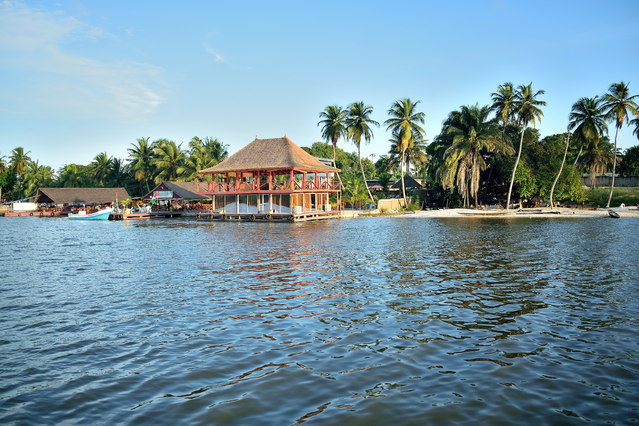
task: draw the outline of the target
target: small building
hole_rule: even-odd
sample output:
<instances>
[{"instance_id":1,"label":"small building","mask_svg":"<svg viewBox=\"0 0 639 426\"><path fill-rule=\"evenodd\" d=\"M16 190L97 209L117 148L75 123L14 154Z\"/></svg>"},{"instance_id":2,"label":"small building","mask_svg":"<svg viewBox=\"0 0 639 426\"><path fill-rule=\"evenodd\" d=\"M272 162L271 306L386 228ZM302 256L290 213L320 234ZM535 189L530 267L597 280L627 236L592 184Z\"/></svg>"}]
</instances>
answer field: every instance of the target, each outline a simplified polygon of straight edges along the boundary
<instances>
[{"instance_id":1,"label":"small building","mask_svg":"<svg viewBox=\"0 0 639 426\"><path fill-rule=\"evenodd\" d=\"M78 205L111 205L115 200L122 201L131 198L124 187L119 188L39 188L36 197L35 202L39 204L52 203L57 205L61 204Z\"/></svg>"},{"instance_id":2,"label":"small building","mask_svg":"<svg viewBox=\"0 0 639 426\"><path fill-rule=\"evenodd\" d=\"M198 189L197 182L187 182L167 181L163 181L141 199L146 200L155 200L164 201L171 204L174 201L201 201L211 199L208 197L197 193Z\"/></svg>"},{"instance_id":3,"label":"small building","mask_svg":"<svg viewBox=\"0 0 639 426\"><path fill-rule=\"evenodd\" d=\"M265 139L257 139L218 165L198 172L203 175L212 174L212 183L199 183L197 193L212 198L211 220L295 221L325 219L339 216L341 201L341 183L335 176L340 170L320 162L284 136L283 138ZM331 197L333 197L336 208L331 207Z\"/></svg>"}]
</instances>

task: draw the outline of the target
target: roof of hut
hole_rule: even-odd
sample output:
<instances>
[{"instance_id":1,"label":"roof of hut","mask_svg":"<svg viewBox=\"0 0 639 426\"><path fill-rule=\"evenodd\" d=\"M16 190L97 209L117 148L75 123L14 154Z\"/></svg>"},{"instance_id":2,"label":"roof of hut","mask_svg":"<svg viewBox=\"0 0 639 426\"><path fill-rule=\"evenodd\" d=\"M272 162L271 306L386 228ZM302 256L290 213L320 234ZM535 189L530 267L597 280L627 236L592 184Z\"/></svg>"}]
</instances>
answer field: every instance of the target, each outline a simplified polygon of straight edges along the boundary
<instances>
[{"instance_id":1,"label":"roof of hut","mask_svg":"<svg viewBox=\"0 0 639 426\"><path fill-rule=\"evenodd\" d=\"M143 197L143 199L150 199L155 191L163 191L167 190L173 192L173 198L188 199L186 200L195 199L208 199L208 197L197 194L197 182L186 182L168 181L164 181Z\"/></svg>"},{"instance_id":2,"label":"roof of hut","mask_svg":"<svg viewBox=\"0 0 639 426\"><path fill-rule=\"evenodd\" d=\"M404 175L404 184L405 188L418 188L416 189L422 188L422 185L418 183L415 179L410 176L406 175ZM400 179L394 184L393 184L391 188L394 188L398 189L402 187L402 180Z\"/></svg>"},{"instance_id":3,"label":"roof of hut","mask_svg":"<svg viewBox=\"0 0 639 426\"><path fill-rule=\"evenodd\" d=\"M217 165L200 171L199 173L222 173L240 171L271 170L287 170L292 169L302 171L339 172L339 169L323 164L298 146L285 136L283 138L263 139L256 139L252 142L228 158Z\"/></svg>"},{"instance_id":4,"label":"roof of hut","mask_svg":"<svg viewBox=\"0 0 639 426\"><path fill-rule=\"evenodd\" d=\"M39 188L36 197L36 203L53 202L57 204L88 204L107 203L114 202L117 196L118 200L131 199L125 188Z\"/></svg>"}]
</instances>

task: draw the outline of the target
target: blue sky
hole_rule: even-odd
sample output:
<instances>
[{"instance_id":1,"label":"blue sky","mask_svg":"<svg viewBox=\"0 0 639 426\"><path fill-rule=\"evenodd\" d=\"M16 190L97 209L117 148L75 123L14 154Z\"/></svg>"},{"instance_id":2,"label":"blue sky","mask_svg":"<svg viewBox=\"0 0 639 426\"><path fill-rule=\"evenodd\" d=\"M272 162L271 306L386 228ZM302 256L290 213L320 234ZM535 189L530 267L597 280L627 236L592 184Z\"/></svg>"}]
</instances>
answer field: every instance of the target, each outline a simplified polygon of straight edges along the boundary
<instances>
[{"instance_id":1,"label":"blue sky","mask_svg":"<svg viewBox=\"0 0 639 426\"><path fill-rule=\"evenodd\" d=\"M36 159L57 169L68 163L88 164L100 152L125 159L129 145L139 137L164 138L186 143L194 136L219 138L235 152L254 139L287 136L302 147L321 139L318 115L327 105L362 101L374 107L373 118L382 124L393 101L407 97L421 101L428 141L434 139L448 113L466 104L487 104L498 85L510 80L514 85L533 83L534 90L545 90L544 118L538 126L543 136L565 131L570 106L581 97L602 95L613 82L629 81L632 94L639 93L639 1L476 1L358 2L194 1L186 2L144 1L71 1L56 2L0 1L0 155L6 155L21 145ZM362 155L383 155L390 147L384 126L375 130L375 140L362 147ZM625 127L618 137L621 149L639 144L632 131ZM357 148L340 140L340 147L351 152Z\"/></svg>"}]
</instances>

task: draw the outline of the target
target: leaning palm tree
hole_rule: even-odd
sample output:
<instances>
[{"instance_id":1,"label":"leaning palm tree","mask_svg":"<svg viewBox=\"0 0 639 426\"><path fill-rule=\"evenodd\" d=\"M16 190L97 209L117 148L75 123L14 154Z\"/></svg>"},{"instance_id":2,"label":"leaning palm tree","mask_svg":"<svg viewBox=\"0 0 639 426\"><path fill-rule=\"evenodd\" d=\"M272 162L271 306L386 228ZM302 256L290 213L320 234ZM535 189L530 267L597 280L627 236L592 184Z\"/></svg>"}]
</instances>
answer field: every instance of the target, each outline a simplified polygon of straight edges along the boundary
<instances>
[{"instance_id":1,"label":"leaning palm tree","mask_svg":"<svg viewBox=\"0 0 639 426\"><path fill-rule=\"evenodd\" d=\"M361 141L363 137L367 144L374 136L370 126L373 125L379 127L379 123L371 119L370 116L373 110L373 107L369 105L365 105L364 102L355 102L348 106L348 112L346 120L347 135L357 147L359 162L365 186L371 201L373 201L373 198L368 187L361 158Z\"/></svg>"},{"instance_id":2,"label":"leaning palm tree","mask_svg":"<svg viewBox=\"0 0 639 426\"><path fill-rule=\"evenodd\" d=\"M405 153L409 146L414 144L414 139L423 140L426 135L426 131L418 124L424 124L425 113L415 110L420 101L413 102L408 98L394 102L388 112L391 117L384 122L387 127L387 131L390 130L397 136L397 140L401 154L401 169L402 191L405 206L406 204L406 199L404 179L404 164Z\"/></svg>"},{"instance_id":3,"label":"leaning palm tree","mask_svg":"<svg viewBox=\"0 0 639 426\"><path fill-rule=\"evenodd\" d=\"M486 163L482 154L493 152L502 152L510 155L514 155L514 150L504 142L504 135L499 129L495 120L490 120L491 108L487 106L480 107L476 104L471 106L462 106L459 111L452 111L443 125L442 133L453 142L446 150L443 156L444 162L441 168L442 183L444 190L452 188L456 185L464 201L464 207L470 206L470 197L475 198L475 205L479 204L477 195L479 187L480 172L486 169Z\"/></svg>"},{"instance_id":4,"label":"leaning palm tree","mask_svg":"<svg viewBox=\"0 0 639 426\"><path fill-rule=\"evenodd\" d=\"M622 82L613 84L609 87L608 92L604 96L605 103L604 108L607 114L608 119L615 122L616 128L614 147L614 154L612 175L612 179L609 197L606 207L609 209L614 189L616 168L617 150L617 137L619 129L623 126L624 122L628 125L629 119L629 113L639 115L638 105L635 100L639 95L630 96L629 88L629 84Z\"/></svg>"},{"instance_id":5,"label":"leaning palm tree","mask_svg":"<svg viewBox=\"0 0 639 426\"><path fill-rule=\"evenodd\" d=\"M335 165L337 144L339 138L347 139L348 134L346 124L346 119L348 111L344 110L341 106L336 105L332 105L326 107L318 116L322 119L318 122L318 126L322 125L322 136L327 142L331 142L333 146L333 162Z\"/></svg>"},{"instance_id":6,"label":"leaning palm tree","mask_svg":"<svg viewBox=\"0 0 639 426\"><path fill-rule=\"evenodd\" d=\"M551 188L550 195L550 200L551 210L554 206L553 199L554 188L563 170L570 142L571 131L574 131L574 138L581 143L581 148L575 162L578 160L584 145L592 142L597 144L600 136L607 134L608 129L605 120L605 116L601 108L603 100L597 96L594 98L582 98L573 104L569 119L565 151L561 166Z\"/></svg>"},{"instance_id":7,"label":"leaning palm tree","mask_svg":"<svg viewBox=\"0 0 639 426\"><path fill-rule=\"evenodd\" d=\"M509 124L515 120L515 90L513 84L509 82L506 82L502 85L498 86L497 92L491 94L492 100L491 110L495 112L496 116L502 123L504 129Z\"/></svg>"},{"instance_id":8,"label":"leaning palm tree","mask_svg":"<svg viewBox=\"0 0 639 426\"><path fill-rule=\"evenodd\" d=\"M137 145L132 143L131 146L134 148L128 148L127 150L129 154L130 163L129 167L133 171L136 180L145 182L147 188L147 192L150 192L149 184L149 180L152 175L153 167L152 162L153 158L153 154L155 147L154 143L150 143L148 137L146 138L137 138Z\"/></svg>"},{"instance_id":9,"label":"leaning palm tree","mask_svg":"<svg viewBox=\"0 0 639 426\"><path fill-rule=\"evenodd\" d=\"M538 119L540 123L543 113L539 106L545 106L547 102L536 99L538 96L544 94L544 89L534 92L532 88L532 82L528 86L520 85L515 94L515 107L517 122L521 127L521 137L516 161L513 170L508 193L507 200L506 209L509 209L513 185L518 164L520 160L523 144L523 139L526 127L531 122L534 128Z\"/></svg>"}]
</instances>

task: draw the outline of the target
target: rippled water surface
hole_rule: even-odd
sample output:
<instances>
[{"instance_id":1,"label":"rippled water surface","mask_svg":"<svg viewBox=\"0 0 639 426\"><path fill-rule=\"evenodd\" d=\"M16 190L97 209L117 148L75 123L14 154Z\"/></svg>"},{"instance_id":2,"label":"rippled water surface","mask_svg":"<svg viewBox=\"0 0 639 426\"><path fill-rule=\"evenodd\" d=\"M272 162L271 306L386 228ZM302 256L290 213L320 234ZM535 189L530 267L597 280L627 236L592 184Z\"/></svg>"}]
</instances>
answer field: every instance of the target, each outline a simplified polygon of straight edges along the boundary
<instances>
[{"instance_id":1,"label":"rippled water surface","mask_svg":"<svg viewBox=\"0 0 639 426\"><path fill-rule=\"evenodd\" d=\"M639 221L635 219L506 219L368 218L302 224L200 223L186 219L103 223L33 218L0 218L0 423L5 424L303 424L382 425L463 424L624 424L639 420Z\"/></svg>"}]
</instances>

